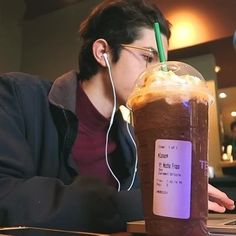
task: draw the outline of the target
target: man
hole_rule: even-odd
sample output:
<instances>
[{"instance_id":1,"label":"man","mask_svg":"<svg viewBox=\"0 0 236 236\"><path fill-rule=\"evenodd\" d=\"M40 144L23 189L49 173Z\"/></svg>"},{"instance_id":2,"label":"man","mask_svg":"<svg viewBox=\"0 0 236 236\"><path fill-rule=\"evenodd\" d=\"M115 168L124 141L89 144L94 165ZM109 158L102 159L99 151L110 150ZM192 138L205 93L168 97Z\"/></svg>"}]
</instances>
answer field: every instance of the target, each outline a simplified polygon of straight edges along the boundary
<instances>
[{"instance_id":1,"label":"man","mask_svg":"<svg viewBox=\"0 0 236 236\"><path fill-rule=\"evenodd\" d=\"M139 219L143 218L137 173L135 169L135 147L120 113L117 109L119 105L125 104L137 77L149 64L158 60L157 56L153 53L156 46L152 27L154 22L158 21L160 25L165 49L167 52L168 40L170 36L169 23L163 16L152 0L106 0L99 5L81 25L80 34L83 40L83 44L79 58L79 73L70 72L57 79L52 85L34 76L18 73L5 74L1 76L0 85L0 203L1 226L15 225L25 225L79 230L83 231L110 232L125 230L126 221ZM209 204L209 209L223 211L227 208L232 208L234 203L223 193L211 187L209 191L209 195L218 199L219 204L213 202Z\"/></svg>"}]
</instances>

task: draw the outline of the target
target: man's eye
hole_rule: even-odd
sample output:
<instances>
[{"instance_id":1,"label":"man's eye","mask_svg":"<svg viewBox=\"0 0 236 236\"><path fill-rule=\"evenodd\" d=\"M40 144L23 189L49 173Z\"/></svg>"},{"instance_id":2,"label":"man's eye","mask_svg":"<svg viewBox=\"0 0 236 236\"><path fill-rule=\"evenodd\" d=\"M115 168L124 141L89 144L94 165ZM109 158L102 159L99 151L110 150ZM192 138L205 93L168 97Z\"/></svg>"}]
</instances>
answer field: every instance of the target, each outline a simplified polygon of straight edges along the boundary
<instances>
[{"instance_id":1,"label":"man's eye","mask_svg":"<svg viewBox=\"0 0 236 236\"><path fill-rule=\"evenodd\" d=\"M154 59L151 55L143 55L143 57L147 63L152 63Z\"/></svg>"}]
</instances>

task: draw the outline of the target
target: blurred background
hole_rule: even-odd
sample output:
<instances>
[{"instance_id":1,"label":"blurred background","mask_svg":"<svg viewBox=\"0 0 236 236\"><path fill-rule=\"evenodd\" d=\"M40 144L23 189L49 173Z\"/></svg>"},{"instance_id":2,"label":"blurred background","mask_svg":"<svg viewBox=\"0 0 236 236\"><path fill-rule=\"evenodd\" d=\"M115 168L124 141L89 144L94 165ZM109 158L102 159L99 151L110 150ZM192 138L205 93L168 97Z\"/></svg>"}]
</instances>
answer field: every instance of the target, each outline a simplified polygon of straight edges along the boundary
<instances>
[{"instance_id":1,"label":"blurred background","mask_svg":"<svg viewBox=\"0 0 236 236\"><path fill-rule=\"evenodd\" d=\"M172 36L170 44L169 60L180 60L189 63L198 69L202 73L206 80L216 99L216 103L211 107L210 122L210 143L209 162L214 168L216 176L222 176L222 146L225 136L231 136L230 123L236 119L236 76L233 70L236 69L236 47L233 43L233 38L236 28L236 0L206 0L202 1L190 0L156 0L160 8L172 24ZM81 43L78 34L79 23L85 18L93 7L101 1L97 0L0 0L0 72L19 71L40 75L47 79L53 80L58 76L67 71L73 69L77 69L77 57Z\"/></svg>"}]
</instances>

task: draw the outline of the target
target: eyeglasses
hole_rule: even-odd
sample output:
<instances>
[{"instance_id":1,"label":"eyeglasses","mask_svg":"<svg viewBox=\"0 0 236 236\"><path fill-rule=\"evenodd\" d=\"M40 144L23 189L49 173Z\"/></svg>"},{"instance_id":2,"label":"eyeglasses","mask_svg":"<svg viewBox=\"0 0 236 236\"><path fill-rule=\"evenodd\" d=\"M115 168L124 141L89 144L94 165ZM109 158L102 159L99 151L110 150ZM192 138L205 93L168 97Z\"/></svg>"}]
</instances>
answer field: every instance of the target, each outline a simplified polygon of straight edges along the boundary
<instances>
[{"instance_id":1,"label":"eyeglasses","mask_svg":"<svg viewBox=\"0 0 236 236\"><path fill-rule=\"evenodd\" d=\"M121 44L122 47L127 48L135 49L145 51L147 54L142 55L146 63L146 68L151 65L158 62L159 60L158 54L157 51L151 48L144 47L128 44Z\"/></svg>"}]
</instances>

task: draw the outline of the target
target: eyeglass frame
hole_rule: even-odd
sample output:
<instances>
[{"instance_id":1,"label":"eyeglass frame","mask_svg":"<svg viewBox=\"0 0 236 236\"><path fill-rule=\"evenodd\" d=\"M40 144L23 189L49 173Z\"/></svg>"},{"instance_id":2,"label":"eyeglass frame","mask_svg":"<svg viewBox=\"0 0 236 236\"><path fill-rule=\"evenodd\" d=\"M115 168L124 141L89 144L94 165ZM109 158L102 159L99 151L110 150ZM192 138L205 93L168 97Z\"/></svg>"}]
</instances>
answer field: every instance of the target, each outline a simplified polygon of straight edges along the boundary
<instances>
[{"instance_id":1,"label":"eyeglass frame","mask_svg":"<svg viewBox=\"0 0 236 236\"><path fill-rule=\"evenodd\" d=\"M122 47L127 48L131 48L145 51L150 53L151 54L155 55L158 59L159 58L158 55L158 53L155 49L151 48L144 47L130 44L121 44ZM147 60L146 63L146 67L147 69L149 63Z\"/></svg>"}]
</instances>

